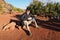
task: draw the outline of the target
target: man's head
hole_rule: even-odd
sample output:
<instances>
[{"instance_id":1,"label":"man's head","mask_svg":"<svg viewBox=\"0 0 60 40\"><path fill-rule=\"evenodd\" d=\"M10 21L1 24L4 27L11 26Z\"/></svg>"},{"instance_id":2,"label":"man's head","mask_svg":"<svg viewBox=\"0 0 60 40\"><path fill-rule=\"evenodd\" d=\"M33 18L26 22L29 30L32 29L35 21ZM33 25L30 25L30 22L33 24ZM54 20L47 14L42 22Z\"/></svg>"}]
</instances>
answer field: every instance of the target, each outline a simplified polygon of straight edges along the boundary
<instances>
[{"instance_id":1,"label":"man's head","mask_svg":"<svg viewBox=\"0 0 60 40\"><path fill-rule=\"evenodd\" d=\"M26 9L26 13L29 14L30 14L30 10L28 9Z\"/></svg>"}]
</instances>

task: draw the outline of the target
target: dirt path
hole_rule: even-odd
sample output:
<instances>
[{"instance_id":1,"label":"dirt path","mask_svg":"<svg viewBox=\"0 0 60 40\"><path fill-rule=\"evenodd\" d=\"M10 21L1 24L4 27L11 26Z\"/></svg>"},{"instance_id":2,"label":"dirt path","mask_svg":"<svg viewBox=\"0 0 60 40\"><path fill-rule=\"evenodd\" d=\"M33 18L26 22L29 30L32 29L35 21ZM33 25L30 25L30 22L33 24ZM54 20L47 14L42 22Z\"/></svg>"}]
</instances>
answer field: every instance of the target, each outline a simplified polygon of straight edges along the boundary
<instances>
[{"instance_id":1,"label":"dirt path","mask_svg":"<svg viewBox=\"0 0 60 40\"><path fill-rule=\"evenodd\" d=\"M60 40L60 32L58 31L47 28L46 28L41 25L43 23L39 24L40 25L42 26L40 27L42 28L37 29L32 26L30 26L31 32L32 32L32 36L27 35L27 32L22 29L21 28L19 25L19 29L16 28L13 30L2 31L1 28L2 30L2 25L9 23L10 19L19 20L17 17L14 16L18 14L11 14L13 15L8 14L6 15L0 15L0 40ZM48 23L44 23L45 26L45 24L48 25ZM52 26L51 23L50 25ZM18 15L20 15L19 13ZM47 25L46 27L48 27ZM54 25L53 24L53 26L54 26Z\"/></svg>"}]
</instances>

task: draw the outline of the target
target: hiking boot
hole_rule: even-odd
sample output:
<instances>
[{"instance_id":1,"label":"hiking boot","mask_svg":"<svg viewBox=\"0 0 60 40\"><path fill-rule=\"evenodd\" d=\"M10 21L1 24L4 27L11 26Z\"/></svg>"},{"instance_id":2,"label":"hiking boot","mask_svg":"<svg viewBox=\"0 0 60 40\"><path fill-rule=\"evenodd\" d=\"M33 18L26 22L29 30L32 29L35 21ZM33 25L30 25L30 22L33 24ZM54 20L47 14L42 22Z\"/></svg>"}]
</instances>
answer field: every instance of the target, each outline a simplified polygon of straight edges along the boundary
<instances>
[{"instance_id":1,"label":"hiking boot","mask_svg":"<svg viewBox=\"0 0 60 40\"><path fill-rule=\"evenodd\" d=\"M31 36L32 36L32 34L29 30L28 32L28 35Z\"/></svg>"},{"instance_id":2,"label":"hiking boot","mask_svg":"<svg viewBox=\"0 0 60 40\"><path fill-rule=\"evenodd\" d=\"M41 28L38 26L36 26L36 28Z\"/></svg>"}]
</instances>

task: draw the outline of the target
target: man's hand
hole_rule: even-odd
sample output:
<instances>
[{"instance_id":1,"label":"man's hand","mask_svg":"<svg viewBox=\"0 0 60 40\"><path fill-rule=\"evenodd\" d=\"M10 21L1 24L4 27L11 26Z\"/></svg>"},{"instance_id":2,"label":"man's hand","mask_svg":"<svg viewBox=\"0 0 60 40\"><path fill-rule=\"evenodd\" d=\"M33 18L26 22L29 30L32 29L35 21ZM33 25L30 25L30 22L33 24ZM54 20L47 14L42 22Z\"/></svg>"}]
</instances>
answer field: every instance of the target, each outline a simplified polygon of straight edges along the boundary
<instances>
[{"instance_id":1,"label":"man's hand","mask_svg":"<svg viewBox=\"0 0 60 40\"><path fill-rule=\"evenodd\" d=\"M37 17L37 15L33 15L36 17Z\"/></svg>"}]
</instances>

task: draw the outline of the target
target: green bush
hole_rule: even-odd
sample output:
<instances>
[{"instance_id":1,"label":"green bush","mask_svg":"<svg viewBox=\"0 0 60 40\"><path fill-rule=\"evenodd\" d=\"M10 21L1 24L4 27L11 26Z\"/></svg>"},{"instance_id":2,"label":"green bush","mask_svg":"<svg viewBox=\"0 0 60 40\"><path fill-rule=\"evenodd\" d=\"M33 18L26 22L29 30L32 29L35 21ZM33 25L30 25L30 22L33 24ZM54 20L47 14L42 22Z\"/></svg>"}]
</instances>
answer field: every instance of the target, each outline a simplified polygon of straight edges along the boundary
<instances>
[{"instance_id":1,"label":"green bush","mask_svg":"<svg viewBox=\"0 0 60 40\"><path fill-rule=\"evenodd\" d=\"M11 9L14 11L23 12L23 9L18 8L14 7Z\"/></svg>"},{"instance_id":2,"label":"green bush","mask_svg":"<svg viewBox=\"0 0 60 40\"><path fill-rule=\"evenodd\" d=\"M60 4L59 3L55 3L51 2L46 4L45 6L44 3L39 1L35 1L31 3L27 8L29 8L30 9L32 14L39 15L50 16L48 15L53 16L60 16L59 13L60 15Z\"/></svg>"}]
</instances>

